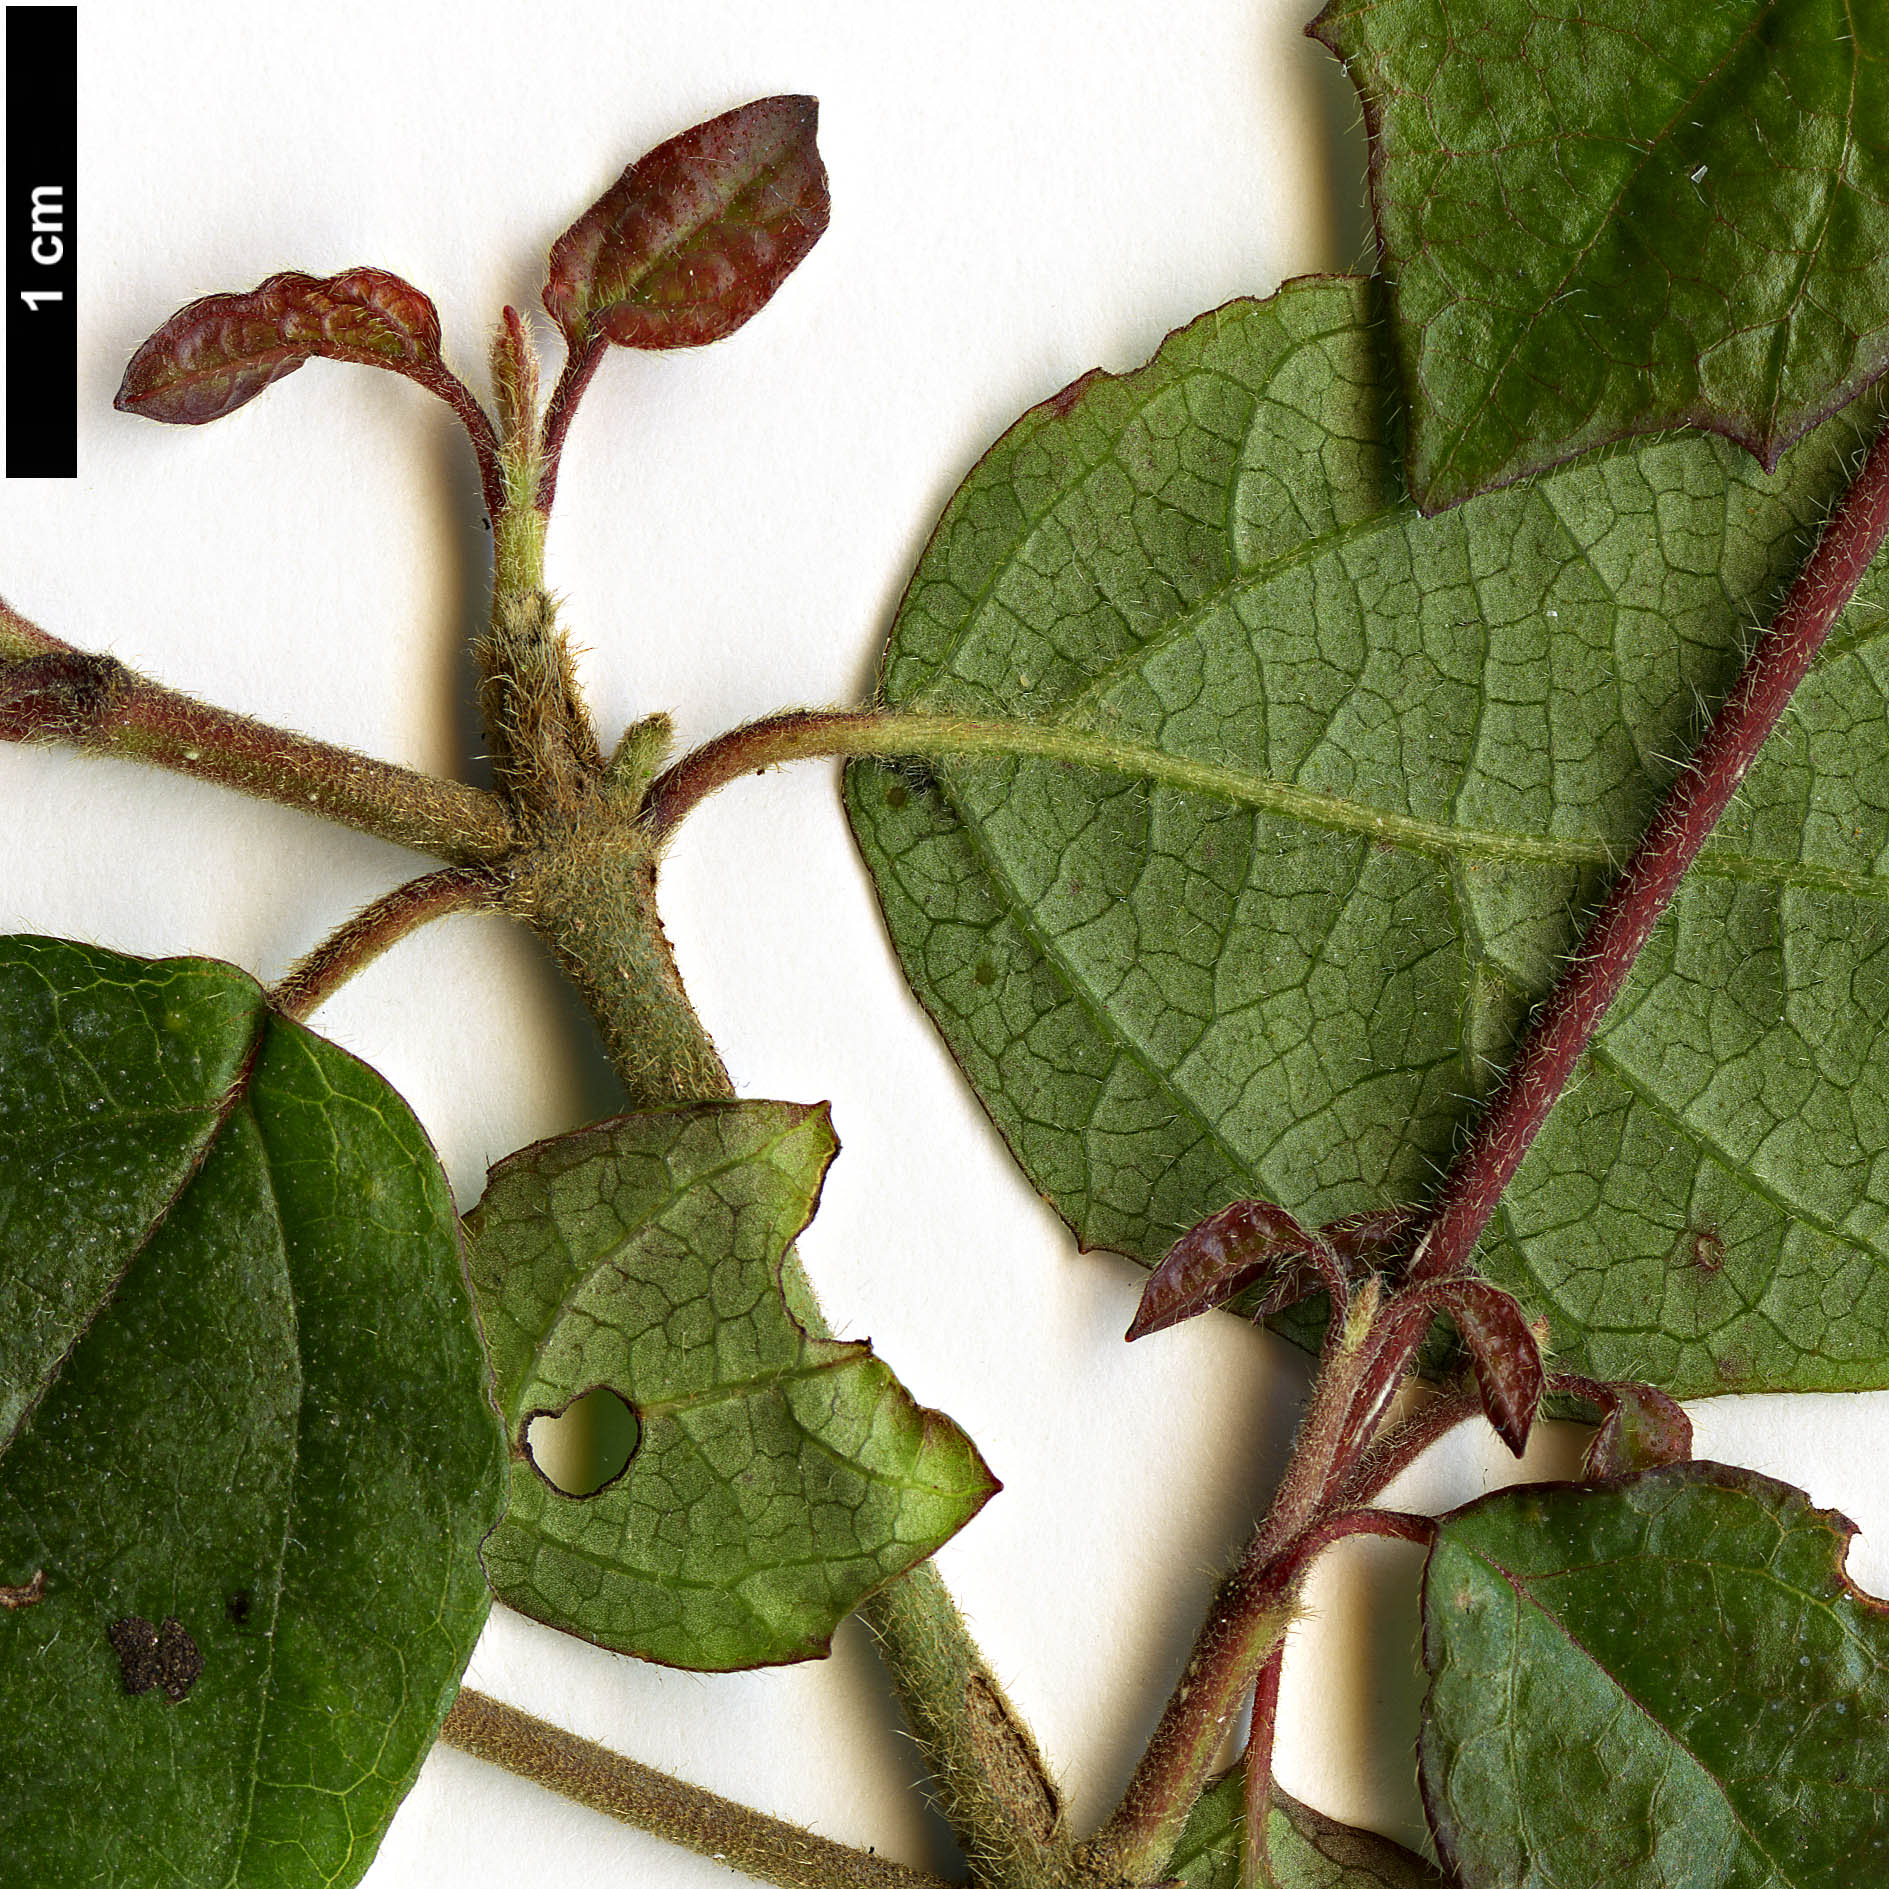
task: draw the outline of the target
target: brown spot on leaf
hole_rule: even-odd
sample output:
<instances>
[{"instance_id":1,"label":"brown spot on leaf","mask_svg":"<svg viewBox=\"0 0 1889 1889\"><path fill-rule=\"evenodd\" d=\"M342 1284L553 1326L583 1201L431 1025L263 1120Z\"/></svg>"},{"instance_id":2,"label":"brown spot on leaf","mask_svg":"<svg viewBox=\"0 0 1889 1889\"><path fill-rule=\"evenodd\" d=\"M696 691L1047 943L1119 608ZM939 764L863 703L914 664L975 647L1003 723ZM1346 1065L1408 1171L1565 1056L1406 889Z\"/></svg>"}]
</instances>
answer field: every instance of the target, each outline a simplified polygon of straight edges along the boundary
<instances>
[{"instance_id":1,"label":"brown spot on leaf","mask_svg":"<svg viewBox=\"0 0 1889 1889\"><path fill-rule=\"evenodd\" d=\"M0 1609L17 1610L33 1606L43 1599L45 1590L45 1569L37 1569L28 1582L18 1585L0 1584Z\"/></svg>"},{"instance_id":2,"label":"brown spot on leaf","mask_svg":"<svg viewBox=\"0 0 1889 1889\"><path fill-rule=\"evenodd\" d=\"M1727 1384L1736 1384L1749 1378L1751 1371L1749 1361L1738 1351L1727 1351L1715 1360L1715 1367L1718 1377Z\"/></svg>"},{"instance_id":3,"label":"brown spot on leaf","mask_svg":"<svg viewBox=\"0 0 1889 1889\"><path fill-rule=\"evenodd\" d=\"M1065 417L1080 401L1087 392L1101 381L1111 377L1099 368L1092 369L1048 398L1042 405L1057 418Z\"/></svg>"},{"instance_id":4,"label":"brown spot on leaf","mask_svg":"<svg viewBox=\"0 0 1889 1889\"><path fill-rule=\"evenodd\" d=\"M251 1616L253 1601L251 1593L246 1589L230 1594L226 1602L226 1616L233 1625L241 1627L247 1624Z\"/></svg>"},{"instance_id":5,"label":"brown spot on leaf","mask_svg":"<svg viewBox=\"0 0 1889 1889\"><path fill-rule=\"evenodd\" d=\"M997 972L993 964L988 960L981 960L976 966L973 974L974 980L979 986L988 987L997 982Z\"/></svg>"},{"instance_id":6,"label":"brown spot on leaf","mask_svg":"<svg viewBox=\"0 0 1889 1889\"><path fill-rule=\"evenodd\" d=\"M1723 1271L1726 1258L1725 1242L1716 1227L1708 1223L1686 1227L1673 1248L1673 1259L1703 1275L1716 1275Z\"/></svg>"},{"instance_id":7,"label":"brown spot on leaf","mask_svg":"<svg viewBox=\"0 0 1889 1889\"><path fill-rule=\"evenodd\" d=\"M120 1661L122 1684L127 1695L137 1695L157 1687L174 1703L186 1697L203 1671L203 1658L195 1642L175 1616L167 1616L159 1627L135 1614L113 1622L107 1629L107 1638Z\"/></svg>"}]
</instances>

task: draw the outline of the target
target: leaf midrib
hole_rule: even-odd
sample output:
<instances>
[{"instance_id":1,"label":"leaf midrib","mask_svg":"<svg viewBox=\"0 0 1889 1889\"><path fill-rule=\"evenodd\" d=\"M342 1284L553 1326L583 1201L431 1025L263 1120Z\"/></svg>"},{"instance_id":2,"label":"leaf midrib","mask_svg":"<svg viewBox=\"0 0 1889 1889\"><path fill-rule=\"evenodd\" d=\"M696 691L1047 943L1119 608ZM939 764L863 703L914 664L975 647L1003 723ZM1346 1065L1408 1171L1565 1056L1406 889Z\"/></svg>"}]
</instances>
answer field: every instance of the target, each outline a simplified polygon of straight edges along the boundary
<instances>
[{"instance_id":1,"label":"leaf midrib","mask_svg":"<svg viewBox=\"0 0 1889 1889\"><path fill-rule=\"evenodd\" d=\"M1053 723L967 722L937 743L952 750L934 757L933 772L941 777L951 765L998 757L1040 761L1090 769L1252 809L1316 830L1355 834L1377 844L1441 861L1479 860L1560 870L1621 865L1626 848L1599 841L1558 840L1422 819L1229 766L1170 754L1158 747ZM1690 869L1694 874L1889 902L1889 876L1738 853L1721 843L1709 843ZM982 829L985 816L968 813L952 795L954 811L967 828Z\"/></svg>"},{"instance_id":2,"label":"leaf midrib","mask_svg":"<svg viewBox=\"0 0 1889 1889\"><path fill-rule=\"evenodd\" d=\"M233 1863L222 1889L242 1889L243 1869L252 1830L265 1734L273 1695L273 1672L281 1610L287 1583L288 1560L300 1481L302 1423L305 1413L306 1379L298 1386L296 1423L290 1439L290 1457L284 1484L281 1539L277 1551L274 1599L265 1634L266 1648L256 1729L242 1821L232 1851ZM269 1141L253 1108L249 1112L262 1160L260 1164L281 1255L284 1284L295 1329L293 1342L298 1375L301 1379L300 1309ZM271 1019L265 1006L247 1070L252 1073ZM247 1074L243 1086L246 1099L249 1085Z\"/></svg>"},{"instance_id":3,"label":"leaf midrib","mask_svg":"<svg viewBox=\"0 0 1889 1889\"><path fill-rule=\"evenodd\" d=\"M206 1117L204 1132L179 1176L176 1185L158 1207L81 1325L73 1332L63 1351L22 1405L9 1431L0 1438L0 1459L26 1427L66 1363L108 1307L185 1192L194 1183L235 1110L246 1100L272 1012L257 986L250 1039L227 1090L212 1103L192 1109L159 1110L155 1113L201 1113Z\"/></svg>"},{"instance_id":4,"label":"leaf midrib","mask_svg":"<svg viewBox=\"0 0 1889 1889\"><path fill-rule=\"evenodd\" d=\"M1763 1858L1780 1884L1794 1881L1752 1830L1744 1814L1717 1773L1698 1756L1687 1743L1590 1650L1561 1616L1555 1613L1514 1574L1480 1550L1458 1542L1458 1549L1488 1569L1512 1591L1519 1604L1530 1609L1566 1642L1642 1720L1687 1757L1720 1798L1738 1831L1756 1854ZM1812 1599L1759 1570L1743 1570L1770 1580L1800 1600ZM1511 1673L1518 1662L1510 1660Z\"/></svg>"},{"instance_id":5,"label":"leaf midrib","mask_svg":"<svg viewBox=\"0 0 1889 1889\"><path fill-rule=\"evenodd\" d=\"M570 1282L526 1349L526 1362L519 1374L518 1393L508 1413L508 1428L514 1428L526 1414L527 1388L533 1380L542 1381L544 1357L576 1301L606 1266L617 1266L617 1259L642 1242L665 1215L697 1189L725 1174L740 1170L772 1155L808 1122L804 1114L745 1151L734 1152L692 1171L684 1185L673 1188L656 1208L640 1216L634 1226L595 1258L583 1259L574 1251L565 1227L553 1213L546 1216L571 1272ZM803 1328L783 1296L783 1312L805 1346L819 1342ZM771 1267L778 1287L789 1236L773 1259L760 1262Z\"/></svg>"}]
</instances>

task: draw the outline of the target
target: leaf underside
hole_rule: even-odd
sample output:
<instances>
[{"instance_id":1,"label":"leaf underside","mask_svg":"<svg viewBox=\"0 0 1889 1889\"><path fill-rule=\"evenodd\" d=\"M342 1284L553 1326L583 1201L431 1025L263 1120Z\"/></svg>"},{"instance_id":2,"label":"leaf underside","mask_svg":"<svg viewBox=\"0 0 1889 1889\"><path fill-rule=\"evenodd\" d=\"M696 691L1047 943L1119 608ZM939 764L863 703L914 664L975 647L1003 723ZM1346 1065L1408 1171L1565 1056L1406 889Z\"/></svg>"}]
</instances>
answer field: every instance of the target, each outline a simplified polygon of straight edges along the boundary
<instances>
[{"instance_id":1,"label":"leaf underside","mask_svg":"<svg viewBox=\"0 0 1889 1889\"><path fill-rule=\"evenodd\" d=\"M1275 1781L1267 1823L1268 1859L1273 1889L1445 1889L1445 1880L1432 1866L1386 1837L1333 1820L1290 1797ZM1166 1875L1187 1889L1240 1889L1244 1826L1242 1775L1237 1767L1215 1782L1195 1805Z\"/></svg>"},{"instance_id":2,"label":"leaf underside","mask_svg":"<svg viewBox=\"0 0 1889 1889\"><path fill-rule=\"evenodd\" d=\"M1742 442L1767 462L1889 366L1889 29L1880 10L1831 0L1379 0L1335 0L1310 29L1344 59L1365 104L1373 203L1393 319L1391 342L1411 410L1411 488L1435 510L1606 441L1689 424Z\"/></svg>"},{"instance_id":3,"label":"leaf underside","mask_svg":"<svg viewBox=\"0 0 1889 1889\"><path fill-rule=\"evenodd\" d=\"M1535 1486L1494 1495L1444 1519L1424 1577L1424 1650L1431 1681L1419 1749L1426 1808L1442 1854L1468 1889L1671 1889L1682 1883L1725 1889L1836 1889L1880 1881L1889 1867L1889 1752L1879 1732L1889 1705L1889 1612L1851 1586L1841 1570L1852 1526L1785 1485L1716 1464L1681 1464L1603 1486Z\"/></svg>"},{"instance_id":4,"label":"leaf underside","mask_svg":"<svg viewBox=\"0 0 1889 1889\"><path fill-rule=\"evenodd\" d=\"M234 968L197 959L147 963L56 940L0 940L0 1584L19 1587L43 1570L44 1598L0 1615L0 1855L34 1883L330 1885L357 1881L434 1738L489 1605L476 1550L502 1499L502 1452L444 1176L415 1120L382 1080L339 1049L269 1011L255 982Z\"/></svg>"},{"instance_id":5,"label":"leaf underside","mask_svg":"<svg viewBox=\"0 0 1889 1889\"><path fill-rule=\"evenodd\" d=\"M1401 492L1363 284L1328 278L1203 316L1129 377L1092 376L1019 421L954 497L902 603L883 665L891 705L1033 723L1079 743L1079 759L1003 758L848 771L847 804L907 974L1031 1178L1088 1245L1157 1262L1179 1235L1236 1198L1273 1200L1310 1226L1426 1196L1610 875L1633 844L1842 484L1858 433L1846 415L1806 439L1772 476L1716 438L1667 438L1599 455L1425 521ZM1547 1326L1556 1367L1698 1395L1724 1390L1864 1388L1889 1383L1889 665L1881 574L1870 575L1679 896L1491 1224L1478 1264Z\"/></svg>"},{"instance_id":6,"label":"leaf underside","mask_svg":"<svg viewBox=\"0 0 1889 1889\"><path fill-rule=\"evenodd\" d=\"M180 309L142 344L129 363L114 404L119 410L174 424L202 424L225 416L313 357L383 367L418 379L441 367L438 317L430 298L389 272L363 267L320 279L298 272L280 272L251 291L208 295Z\"/></svg>"},{"instance_id":7,"label":"leaf underside","mask_svg":"<svg viewBox=\"0 0 1889 1889\"><path fill-rule=\"evenodd\" d=\"M483 1551L495 1592L515 1609L615 1650L704 1671L800 1660L825 1654L833 1627L872 1589L929 1554L975 1514L996 1487L971 1442L946 1418L918 1407L867 1345L811 1339L796 1320L781 1289L782 1252L811 1216L835 1144L824 1108L740 1102L623 1117L523 1151L494 1168L485 1197L467 1221L474 1277L513 1448L510 1511ZM526 1447L529 1421L600 1386L616 1391L636 1411L641 1437L624 1473L596 1493L575 1498L540 1474Z\"/></svg>"},{"instance_id":8,"label":"leaf underside","mask_svg":"<svg viewBox=\"0 0 1889 1889\"><path fill-rule=\"evenodd\" d=\"M649 349L698 346L726 337L759 311L817 241L829 221L828 181L817 150L818 101L791 95L758 99L681 133L636 161L553 245L543 302L575 351L594 334L619 345Z\"/></svg>"}]
</instances>

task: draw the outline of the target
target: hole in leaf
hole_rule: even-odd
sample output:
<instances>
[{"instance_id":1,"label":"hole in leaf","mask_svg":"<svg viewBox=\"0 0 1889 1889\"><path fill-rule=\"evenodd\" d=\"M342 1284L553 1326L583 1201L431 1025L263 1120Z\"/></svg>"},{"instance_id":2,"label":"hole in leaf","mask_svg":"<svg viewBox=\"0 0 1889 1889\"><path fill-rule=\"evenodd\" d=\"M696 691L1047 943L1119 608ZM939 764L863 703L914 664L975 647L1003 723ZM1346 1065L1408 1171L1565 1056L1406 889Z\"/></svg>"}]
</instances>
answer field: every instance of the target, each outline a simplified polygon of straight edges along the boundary
<instances>
[{"instance_id":1,"label":"hole in leaf","mask_svg":"<svg viewBox=\"0 0 1889 1889\"><path fill-rule=\"evenodd\" d=\"M540 1411L527 1420L524 1443L527 1455L543 1478L561 1493L584 1498L599 1492L623 1474L640 1443L640 1422L630 1402L608 1386L598 1386L572 1400L561 1412Z\"/></svg>"}]
</instances>

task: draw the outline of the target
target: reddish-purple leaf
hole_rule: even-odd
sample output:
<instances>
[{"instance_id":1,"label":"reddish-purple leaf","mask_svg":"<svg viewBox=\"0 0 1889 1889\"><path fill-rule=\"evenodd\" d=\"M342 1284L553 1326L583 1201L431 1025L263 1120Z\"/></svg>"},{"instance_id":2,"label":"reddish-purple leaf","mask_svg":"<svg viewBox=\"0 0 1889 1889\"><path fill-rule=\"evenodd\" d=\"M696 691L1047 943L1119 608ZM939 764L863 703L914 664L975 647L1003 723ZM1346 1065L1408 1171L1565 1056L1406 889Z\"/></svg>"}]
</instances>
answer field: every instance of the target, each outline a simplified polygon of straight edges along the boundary
<instances>
[{"instance_id":1,"label":"reddish-purple leaf","mask_svg":"<svg viewBox=\"0 0 1889 1889\"><path fill-rule=\"evenodd\" d=\"M1420 1217L1416 1209L1402 1206L1365 1211L1324 1225L1320 1232L1353 1278L1364 1270L1398 1257Z\"/></svg>"},{"instance_id":2,"label":"reddish-purple leaf","mask_svg":"<svg viewBox=\"0 0 1889 1889\"><path fill-rule=\"evenodd\" d=\"M293 271L276 274L249 292L213 294L186 305L153 333L132 358L114 404L119 410L177 424L200 424L223 417L314 356L388 368L433 386L440 371L438 316L430 299L399 277L363 266L324 279Z\"/></svg>"},{"instance_id":3,"label":"reddish-purple leaf","mask_svg":"<svg viewBox=\"0 0 1889 1889\"><path fill-rule=\"evenodd\" d=\"M1258 1315L1267 1316L1321 1288L1323 1280L1306 1258L1310 1239L1298 1222L1282 1208L1261 1201L1240 1201L1203 1220L1178 1240L1149 1278L1127 1336L1130 1341L1221 1306L1270 1275L1276 1281Z\"/></svg>"},{"instance_id":4,"label":"reddish-purple leaf","mask_svg":"<svg viewBox=\"0 0 1889 1889\"><path fill-rule=\"evenodd\" d=\"M1689 1417L1677 1402L1651 1386L1629 1382L1602 1385L1595 1399L1604 1408L1603 1420L1590 1443L1583 1463L1586 1476L1595 1479L1614 1477L1691 1459L1693 1436Z\"/></svg>"},{"instance_id":5,"label":"reddish-purple leaf","mask_svg":"<svg viewBox=\"0 0 1889 1889\"><path fill-rule=\"evenodd\" d=\"M604 195L556 241L543 302L575 351L596 336L629 347L660 349L702 345L733 333L765 304L826 228L829 212L827 178L816 147L817 100L785 95L757 100L683 132L630 165Z\"/></svg>"},{"instance_id":6,"label":"reddish-purple leaf","mask_svg":"<svg viewBox=\"0 0 1889 1889\"><path fill-rule=\"evenodd\" d=\"M1497 1434L1515 1457L1521 1457L1545 1388L1546 1376L1539 1344L1513 1296L1480 1280L1451 1280L1436 1289L1436 1308L1449 1314L1473 1360L1484 1410Z\"/></svg>"}]
</instances>

